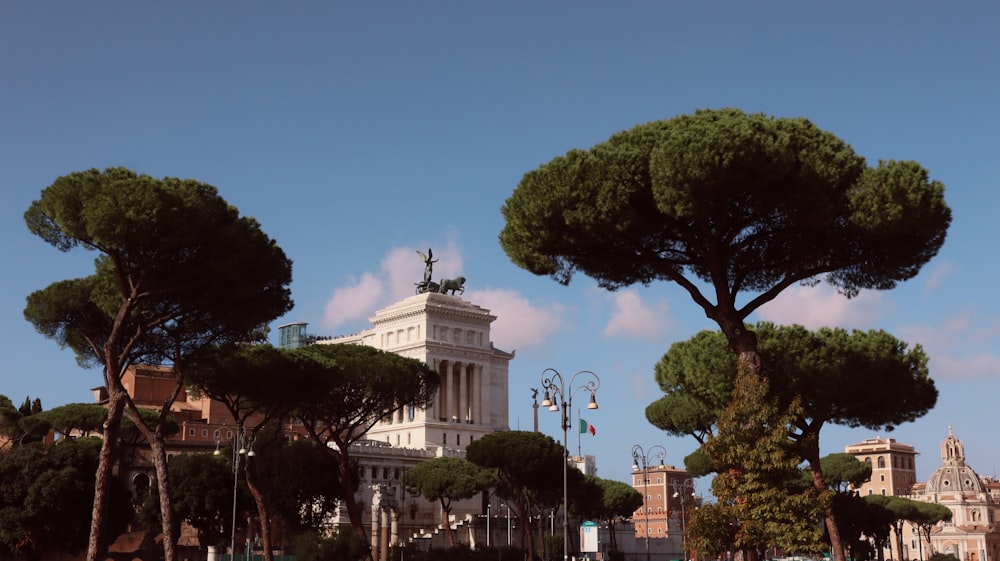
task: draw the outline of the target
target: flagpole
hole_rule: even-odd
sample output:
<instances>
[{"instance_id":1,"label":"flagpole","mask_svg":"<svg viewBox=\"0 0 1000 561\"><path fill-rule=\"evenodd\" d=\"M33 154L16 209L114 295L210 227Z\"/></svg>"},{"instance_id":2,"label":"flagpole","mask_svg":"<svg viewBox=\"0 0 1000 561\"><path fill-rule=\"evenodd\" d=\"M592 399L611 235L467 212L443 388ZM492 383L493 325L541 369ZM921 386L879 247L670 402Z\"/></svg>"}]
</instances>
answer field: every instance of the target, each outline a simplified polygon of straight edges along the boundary
<instances>
[{"instance_id":1,"label":"flagpole","mask_svg":"<svg viewBox=\"0 0 1000 561\"><path fill-rule=\"evenodd\" d=\"M577 424L578 440L578 452L577 457L582 456L581 450L582 442L582 431L580 431L581 425L581 420L579 410L578 412L578 420Z\"/></svg>"}]
</instances>

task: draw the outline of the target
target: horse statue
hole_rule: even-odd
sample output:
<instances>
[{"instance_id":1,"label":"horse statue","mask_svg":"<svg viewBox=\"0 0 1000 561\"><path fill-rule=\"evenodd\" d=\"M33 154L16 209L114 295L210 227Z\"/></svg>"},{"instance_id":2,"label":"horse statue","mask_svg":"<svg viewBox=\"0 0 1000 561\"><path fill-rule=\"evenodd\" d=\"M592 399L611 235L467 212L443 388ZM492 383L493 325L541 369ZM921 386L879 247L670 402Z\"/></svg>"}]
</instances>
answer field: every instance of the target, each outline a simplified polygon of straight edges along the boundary
<instances>
[{"instance_id":1,"label":"horse statue","mask_svg":"<svg viewBox=\"0 0 1000 561\"><path fill-rule=\"evenodd\" d=\"M464 284L466 279L462 276L459 276L453 279L442 279L439 284L438 292L442 294L447 294L450 290L451 295L455 295L456 291L461 294L464 294Z\"/></svg>"}]
</instances>

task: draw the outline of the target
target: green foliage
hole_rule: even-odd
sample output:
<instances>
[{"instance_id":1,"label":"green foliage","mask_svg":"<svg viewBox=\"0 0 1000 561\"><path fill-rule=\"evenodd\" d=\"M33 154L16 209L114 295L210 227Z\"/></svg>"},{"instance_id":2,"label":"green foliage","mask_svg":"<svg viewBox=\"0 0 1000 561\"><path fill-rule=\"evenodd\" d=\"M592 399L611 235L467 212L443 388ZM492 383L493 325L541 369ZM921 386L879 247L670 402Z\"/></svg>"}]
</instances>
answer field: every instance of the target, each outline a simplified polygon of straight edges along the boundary
<instances>
[{"instance_id":1,"label":"green foliage","mask_svg":"<svg viewBox=\"0 0 1000 561\"><path fill-rule=\"evenodd\" d=\"M630 485L617 481L604 479L589 475L585 475L583 485L575 485L571 509L582 519L596 520L605 523L608 527L613 528L615 524L629 519L632 515L643 503L642 494ZM617 539L616 532L611 532L609 545L611 551L617 551ZM546 551L562 551L563 543L561 536L558 547Z\"/></svg>"},{"instance_id":2,"label":"green foliage","mask_svg":"<svg viewBox=\"0 0 1000 561\"><path fill-rule=\"evenodd\" d=\"M440 382L440 375L422 361L362 345L334 345L316 344L291 351L293 361L315 384L302 386L307 389L292 414L300 420L312 439L337 460L340 471L341 496L346 504L354 532L360 536L364 535L361 509L354 500L354 478L349 445L359 439L379 420L404 407L426 407L434 397Z\"/></svg>"},{"instance_id":3,"label":"green foliage","mask_svg":"<svg viewBox=\"0 0 1000 561\"><path fill-rule=\"evenodd\" d=\"M72 349L83 364L105 363L104 345L110 336L116 344L109 350L133 360L151 360L171 353L179 347L166 347L165 341L172 341L184 351L205 344L206 337L214 341L242 340L261 325L290 310L291 263L277 245L262 232L254 218L242 217L208 184L173 178L156 179L118 167L102 171L93 169L60 177L26 210L25 220L30 231L64 252L79 246L100 253L92 277L58 282L29 296L25 316L41 333ZM141 335L130 340L126 347L118 348L118 338L125 333Z\"/></svg>"},{"instance_id":4,"label":"green foliage","mask_svg":"<svg viewBox=\"0 0 1000 561\"><path fill-rule=\"evenodd\" d=\"M920 346L909 349L907 344L880 330L860 331L826 327L813 332L800 326L779 326L762 321L753 327L758 339L758 348L763 364L761 371L769 381L767 395L778 411L789 411L793 402L798 404L786 437L796 444L795 456L809 464L809 482L820 492L827 488L843 491L850 482L859 483L867 477L862 466L853 457L820 459L820 431L826 423L890 431L894 426L923 416L936 403L937 391L928 373L927 358ZM726 337L721 332L703 331L691 339L673 344L655 368L656 379L666 395L646 408L647 420L673 435L691 434L701 443L717 429L718 419L729 402L738 366ZM691 456L692 472L702 474L711 466L703 449ZM890 391L897 399L885 400L878 397ZM873 391L859 393L855 389L862 385ZM832 480L825 481L829 469ZM741 430L735 437L746 434Z\"/></svg>"},{"instance_id":5,"label":"green foliage","mask_svg":"<svg viewBox=\"0 0 1000 561\"><path fill-rule=\"evenodd\" d=\"M888 542L890 535L890 530L894 517L892 512L853 493L847 492L834 494L832 506L842 541L849 548L852 558L871 558L868 554L871 549L870 542L874 542L876 550L881 550Z\"/></svg>"},{"instance_id":6,"label":"green foliage","mask_svg":"<svg viewBox=\"0 0 1000 561\"><path fill-rule=\"evenodd\" d=\"M6 437L14 445L22 445L43 440L52 427L40 414L42 413L41 401L37 398L33 401L27 396L20 407L15 408L8 397L0 395L0 436Z\"/></svg>"},{"instance_id":7,"label":"green foliage","mask_svg":"<svg viewBox=\"0 0 1000 561\"><path fill-rule=\"evenodd\" d=\"M342 492L338 466L333 457L312 442L302 440L285 443L274 443L268 446L257 446L252 468L262 485L264 494L275 516L285 520L293 529L306 530L320 530L326 518L334 512Z\"/></svg>"},{"instance_id":8,"label":"green foliage","mask_svg":"<svg viewBox=\"0 0 1000 561\"><path fill-rule=\"evenodd\" d=\"M928 557L928 561L959 561L958 557L952 554L939 552L935 552Z\"/></svg>"},{"instance_id":9,"label":"green foliage","mask_svg":"<svg viewBox=\"0 0 1000 561\"><path fill-rule=\"evenodd\" d=\"M937 392L927 366L928 359L920 345L912 347L881 330L861 331L827 327L812 332L800 326L780 326L762 321L755 326L764 373L771 381L769 395L783 407L798 396L804 405L798 425L817 431L825 423L890 431L894 426L917 419L936 404ZM692 435L702 443L706 434L711 434L720 413L729 401L737 368L736 359L724 334L713 331L703 331L688 340L674 343L655 367L656 380L666 395L647 408L646 415L651 423L673 435ZM890 390L898 399L886 400L877 397ZM871 393L854 391L861 384L873 389Z\"/></svg>"},{"instance_id":10,"label":"green foliage","mask_svg":"<svg viewBox=\"0 0 1000 561\"><path fill-rule=\"evenodd\" d=\"M181 454L174 457L169 464L169 473L171 481L170 497L178 525L183 520L196 529L202 544L223 545L230 531L233 501L233 475L232 468L222 455L202 454ZM147 496L143 508L143 517L154 527L159 525L160 503L155 487Z\"/></svg>"},{"instance_id":11,"label":"green foliage","mask_svg":"<svg viewBox=\"0 0 1000 561\"><path fill-rule=\"evenodd\" d=\"M312 374L316 383L300 404L296 415L309 426L315 428L322 440L350 442L358 438L380 419L406 405L425 407L434 397L440 382L439 374L421 361L363 345L330 345L316 344L292 351L294 360L298 361L303 369Z\"/></svg>"},{"instance_id":12,"label":"green foliage","mask_svg":"<svg viewBox=\"0 0 1000 561\"><path fill-rule=\"evenodd\" d=\"M75 403L60 406L38 414L42 418L48 422L55 431L63 435L80 434L87 436L100 433L103 424L107 416L107 409L99 403Z\"/></svg>"},{"instance_id":13,"label":"green foliage","mask_svg":"<svg viewBox=\"0 0 1000 561\"><path fill-rule=\"evenodd\" d=\"M573 150L526 174L501 209L506 223L500 235L501 246L514 263L535 274L548 275L565 285L578 270L610 289L662 280L680 283L713 319L735 323L785 287L820 276L849 295L865 288L886 289L914 276L942 245L952 215L943 198L943 187L914 162L882 162L872 169L845 142L804 119L777 118L730 109L706 110L637 126L587 150ZM743 291L760 293L735 315L736 294ZM720 299L714 308L694 280L706 282Z\"/></svg>"},{"instance_id":14,"label":"green foliage","mask_svg":"<svg viewBox=\"0 0 1000 561\"><path fill-rule=\"evenodd\" d=\"M872 468L870 464L860 461L853 455L845 453L834 453L823 457L820 462L826 485L830 488L841 493L848 493L851 488L858 488L871 477Z\"/></svg>"},{"instance_id":15,"label":"green foliage","mask_svg":"<svg viewBox=\"0 0 1000 561\"><path fill-rule=\"evenodd\" d=\"M55 446L47 446L37 443L14 447L0 453L0 553L0 558L13 555L19 558L32 559L47 552L77 553L86 548L94 489L93 485L100 443L95 439L69 439ZM119 481L113 494L113 520L117 528L129 517L129 507L123 485Z\"/></svg>"},{"instance_id":16,"label":"green foliage","mask_svg":"<svg viewBox=\"0 0 1000 561\"><path fill-rule=\"evenodd\" d=\"M291 262L251 217L242 217L209 184L174 178L155 179L120 167L78 172L57 178L24 213L28 230L63 252L79 247L98 253L93 274L83 278L59 281L28 295L24 316L41 334L72 350L81 366L101 366L109 396L104 442L108 452L100 455L88 556L103 556L106 545L106 499L111 479L111 466L123 412L128 404L134 421L143 422L122 385L121 377L132 364L171 362L181 391L182 367L188 356L211 344L252 341L260 337L261 326L290 310ZM165 454L160 444L170 403L165 403L153 426L147 432L164 489L169 490ZM170 531L166 531L164 554L173 557ZM164 504L164 519L169 521L170 505Z\"/></svg>"},{"instance_id":17,"label":"green foliage","mask_svg":"<svg viewBox=\"0 0 1000 561\"><path fill-rule=\"evenodd\" d=\"M562 489L565 460L563 447L551 437L537 432L521 431L507 431L487 435L469 444L466 450L467 460L480 466L494 470L499 484L497 494L510 500L519 519L527 519L534 506L558 504ZM530 555L534 555L534 533L527 530L526 524L519 528ZM577 479L568 486L582 485L582 475L576 468L566 470L567 475Z\"/></svg>"},{"instance_id":18,"label":"green foliage","mask_svg":"<svg viewBox=\"0 0 1000 561\"><path fill-rule=\"evenodd\" d=\"M796 480L800 460L788 436L798 411L797 401L785 409L779 408L775 399L768 397L768 380L747 371L741 371L736 378L732 403L720 414L718 434L704 445L720 472L713 482L713 491L719 501L719 512L713 514L713 521L728 520L734 527L731 531L733 547L740 550L762 552L771 547L779 547L788 551L817 551L821 548L819 524L830 497L813 488L802 490L788 488L788 482ZM709 525L713 535L718 535L721 530Z\"/></svg>"},{"instance_id":19,"label":"green foliage","mask_svg":"<svg viewBox=\"0 0 1000 561\"><path fill-rule=\"evenodd\" d=\"M467 460L449 457L438 457L418 464L405 473L402 484L409 490L417 493L429 501L437 501L441 507L442 524L445 529L450 544L455 545L454 535L450 523L446 522L451 513L453 501L469 498L494 486L496 481L492 472Z\"/></svg>"},{"instance_id":20,"label":"green foliage","mask_svg":"<svg viewBox=\"0 0 1000 561\"><path fill-rule=\"evenodd\" d=\"M452 501L469 498L486 489L495 481L491 473L467 460L449 457L439 457L418 464L405 473L403 482L407 489L418 493L426 499L432 501L441 501L443 508Z\"/></svg>"},{"instance_id":21,"label":"green foliage","mask_svg":"<svg viewBox=\"0 0 1000 561\"><path fill-rule=\"evenodd\" d=\"M322 537L318 532L312 531L304 532L295 536L292 543L292 547L296 561L360 561L369 557L368 545L364 540L348 531L341 530L328 537Z\"/></svg>"}]
</instances>

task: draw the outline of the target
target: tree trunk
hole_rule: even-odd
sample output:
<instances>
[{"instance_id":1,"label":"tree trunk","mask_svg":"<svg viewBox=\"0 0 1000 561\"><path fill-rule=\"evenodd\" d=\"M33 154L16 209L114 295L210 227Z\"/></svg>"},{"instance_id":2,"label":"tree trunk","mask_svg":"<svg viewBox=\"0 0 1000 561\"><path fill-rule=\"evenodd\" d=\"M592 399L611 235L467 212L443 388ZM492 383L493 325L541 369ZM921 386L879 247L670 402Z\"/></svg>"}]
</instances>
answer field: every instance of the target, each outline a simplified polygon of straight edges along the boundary
<instances>
[{"instance_id":1,"label":"tree trunk","mask_svg":"<svg viewBox=\"0 0 1000 561\"><path fill-rule=\"evenodd\" d=\"M107 515L109 503L114 464L121 422L126 402L125 390L118 385L109 388L108 415L103 427L103 437L95 479L95 491L90 532L86 557L86 561L102 561L107 554L108 540Z\"/></svg>"},{"instance_id":2,"label":"tree trunk","mask_svg":"<svg viewBox=\"0 0 1000 561\"><path fill-rule=\"evenodd\" d=\"M527 561L537 561L534 534L531 529L530 517L531 507L531 503L525 492L521 492L518 508L517 517L522 548L527 550Z\"/></svg>"},{"instance_id":3,"label":"tree trunk","mask_svg":"<svg viewBox=\"0 0 1000 561\"><path fill-rule=\"evenodd\" d=\"M455 547L455 538L450 519L451 508L444 505L444 500L441 501L442 511L442 523L444 527L449 546Z\"/></svg>"},{"instance_id":4,"label":"tree trunk","mask_svg":"<svg viewBox=\"0 0 1000 561\"><path fill-rule=\"evenodd\" d=\"M163 541L164 561L176 561L176 552L175 548L177 536L173 510L169 490L168 463L167 465L166 449L162 434L158 429L149 434L148 440L150 444L157 481L158 492L160 501Z\"/></svg>"},{"instance_id":5,"label":"tree trunk","mask_svg":"<svg viewBox=\"0 0 1000 561\"><path fill-rule=\"evenodd\" d=\"M351 471L349 456L347 452L348 444L337 440L335 443L340 451L338 460L339 464L340 484L343 497L351 523L353 532L371 546L370 540L365 531L363 523L361 510L355 498L352 483L353 478ZM374 561L370 547L366 549L367 553L367 560Z\"/></svg>"},{"instance_id":6,"label":"tree trunk","mask_svg":"<svg viewBox=\"0 0 1000 561\"><path fill-rule=\"evenodd\" d=\"M274 561L270 519L271 520L270 512L262 492L259 488L250 465L250 461L248 457L245 472L245 477L248 488L255 501L260 522L262 544L265 561Z\"/></svg>"},{"instance_id":7,"label":"tree trunk","mask_svg":"<svg viewBox=\"0 0 1000 561\"><path fill-rule=\"evenodd\" d=\"M846 561L845 552L843 541L840 535L836 517L831 503L825 510L825 521L833 557L837 561ZM809 463L810 473L814 483L814 487L821 492L827 492L823 476L817 464L815 466L810 458Z\"/></svg>"},{"instance_id":8,"label":"tree trunk","mask_svg":"<svg viewBox=\"0 0 1000 561\"><path fill-rule=\"evenodd\" d=\"M811 478L817 491L822 494L829 492L826 486L821 464L818 432L820 428L814 427L811 431L803 435L801 441L803 454L808 464ZM832 500L825 510L825 521L834 561L846 561L844 544L839 533L839 529L833 507Z\"/></svg>"}]
</instances>

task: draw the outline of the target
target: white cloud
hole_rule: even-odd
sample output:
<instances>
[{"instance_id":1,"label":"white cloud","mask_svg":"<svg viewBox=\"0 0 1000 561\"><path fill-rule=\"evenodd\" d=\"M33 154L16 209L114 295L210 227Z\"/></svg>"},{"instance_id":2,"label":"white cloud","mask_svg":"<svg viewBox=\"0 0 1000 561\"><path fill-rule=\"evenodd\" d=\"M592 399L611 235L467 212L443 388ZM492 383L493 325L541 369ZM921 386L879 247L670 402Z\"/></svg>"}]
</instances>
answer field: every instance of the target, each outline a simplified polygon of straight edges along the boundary
<instances>
[{"instance_id":1,"label":"white cloud","mask_svg":"<svg viewBox=\"0 0 1000 561\"><path fill-rule=\"evenodd\" d=\"M998 347L997 340L1000 336L1000 321L992 319L984 323L979 321L969 312L965 311L946 318L934 324L904 325L898 329L901 339L911 344L920 344L925 350L930 358L930 369L932 377L939 379L965 379L1000 378L1000 357L990 352Z\"/></svg>"},{"instance_id":2,"label":"white cloud","mask_svg":"<svg viewBox=\"0 0 1000 561\"><path fill-rule=\"evenodd\" d=\"M332 329L348 323L369 317L375 310L385 291L382 281L374 275L366 272L355 284L335 289L332 297L325 305L322 326L327 329Z\"/></svg>"},{"instance_id":3,"label":"white cloud","mask_svg":"<svg viewBox=\"0 0 1000 561\"><path fill-rule=\"evenodd\" d=\"M656 341L661 339L663 333L669 324L669 306L666 301L661 300L651 306L644 302L636 290L623 290L612 294L614 309L610 319L604 329L604 335L611 337L624 337L637 338L650 341Z\"/></svg>"},{"instance_id":4,"label":"white cloud","mask_svg":"<svg viewBox=\"0 0 1000 561\"><path fill-rule=\"evenodd\" d=\"M880 293L873 291L863 291L856 297L849 299L838 293L834 287L823 284L810 287L799 285L786 289L772 301L763 305L755 314L759 319L783 325L798 324L810 329L817 329L823 327L834 327L868 329L883 315L886 306Z\"/></svg>"},{"instance_id":5,"label":"white cloud","mask_svg":"<svg viewBox=\"0 0 1000 561\"><path fill-rule=\"evenodd\" d=\"M929 293L937 288L949 277L956 271L951 262L947 261L938 262L929 272L924 287L924 294Z\"/></svg>"},{"instance_id":6,"label":"white cloud","mask_svg":"<svg viewBox=\"0 0 1000 561\"><path fill-rule=\"evenodd\" d=\"M467 292L467 299L487 309L498 318L491 326L491 337L497 347L507 351L512 351L536 345L544 345L549 336L564 328L564 307L554 303L543 307L538 307L516 291L499 289L488 289Z\"/></svg>"},{"instance_id":7,"label":"white cloud","mask_svg":"<svg viewBox=\"0 0 1000 561\"><path fill-rule=\"evenodd\" d=\"M322 324L325 329L331 329L371 317L377 309L415 294L415 283L423 278L425 264L418 251L427 254L426 250L419 250L412 247L396 247L389 250L380 263L380 269L377 273L367 272L353 284L335 289L333 295L325 306ZM443 250L433 253L433 278L439 280L456 274L462 267L462 261L456 241L451 238Z\"/></svg>"},{"instance_id":8,"label":"white cloud","mask_svg":"<svg viewBox=\"0 0 1000 561\"><path fill-rule=\"evenodd\" d=\"M929 364L930 373L932 378L954 380L967 379L1000 379L1000 357L994 355L980 354L965 356L953 356L945 354L931 354Z\"/></svg>"}]
</instances>

